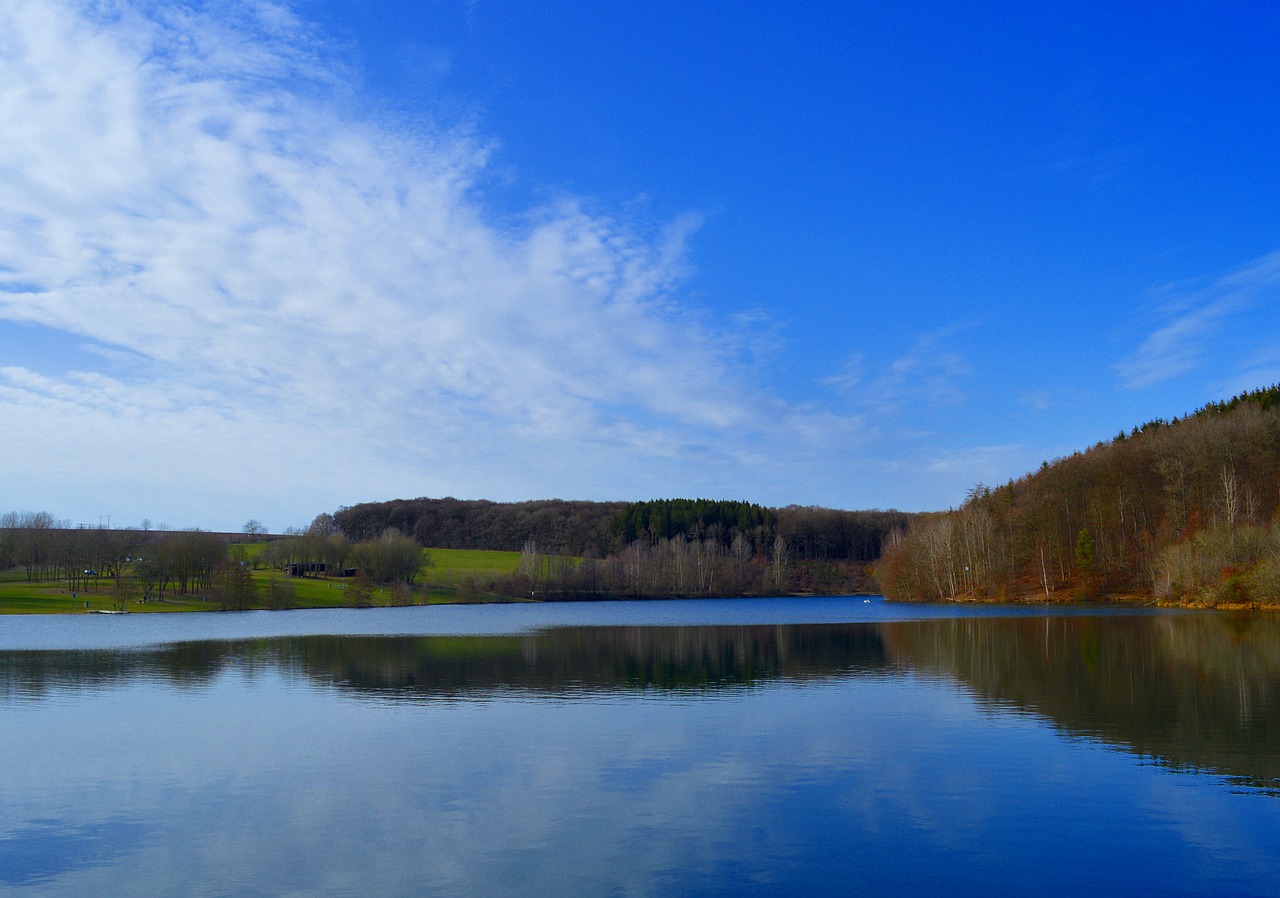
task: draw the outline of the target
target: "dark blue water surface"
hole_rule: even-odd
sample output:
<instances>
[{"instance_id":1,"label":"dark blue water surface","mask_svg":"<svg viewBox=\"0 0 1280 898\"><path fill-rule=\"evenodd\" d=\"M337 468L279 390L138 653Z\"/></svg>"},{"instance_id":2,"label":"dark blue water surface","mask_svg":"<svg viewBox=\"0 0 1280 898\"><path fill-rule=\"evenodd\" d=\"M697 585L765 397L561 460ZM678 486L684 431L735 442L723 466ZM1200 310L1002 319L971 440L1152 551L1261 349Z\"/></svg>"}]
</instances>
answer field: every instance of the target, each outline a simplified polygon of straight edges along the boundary
<instances>
[{"instance_id":1,"label":"dark blue water surface","mask_svg":"<svg viewBox=\"0 0 1280 898\"><path fill-rule=\"evenodd\" d=\"M1280 621L1266 616L1103 610L900 606L858 598L446 607L273 613L0 618L0 895L1024 895L1276 895L1280 881Z\"/></svg>"}]
</instances>

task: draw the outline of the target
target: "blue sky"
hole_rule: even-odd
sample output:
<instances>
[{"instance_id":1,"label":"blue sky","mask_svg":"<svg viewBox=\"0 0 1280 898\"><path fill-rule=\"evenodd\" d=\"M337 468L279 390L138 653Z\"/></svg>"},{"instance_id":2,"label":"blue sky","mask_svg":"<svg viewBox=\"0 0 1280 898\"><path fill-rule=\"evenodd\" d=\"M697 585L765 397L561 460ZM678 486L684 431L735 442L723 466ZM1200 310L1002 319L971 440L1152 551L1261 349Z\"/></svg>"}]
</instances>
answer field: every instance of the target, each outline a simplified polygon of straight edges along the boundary
<instances>
[{"instance_id":1,"label":"blue sky","mask_svg":"<svg viewBox=\"0 0 1280 898\"><path fill-rule=\"evenodd\" d=\"M1280 380L1280 256L1276 12L1268 3L1044 4L516 3L473 0L152 3L0 0L0 398L6 419L4 508L46 510L74 522L235 528L252 516L279 530L346 503L421 495L500 499L706 496L854 508L936 509L957 505L974 483L1000 483L1136 424Z\"/></svg>"}]
</instances>

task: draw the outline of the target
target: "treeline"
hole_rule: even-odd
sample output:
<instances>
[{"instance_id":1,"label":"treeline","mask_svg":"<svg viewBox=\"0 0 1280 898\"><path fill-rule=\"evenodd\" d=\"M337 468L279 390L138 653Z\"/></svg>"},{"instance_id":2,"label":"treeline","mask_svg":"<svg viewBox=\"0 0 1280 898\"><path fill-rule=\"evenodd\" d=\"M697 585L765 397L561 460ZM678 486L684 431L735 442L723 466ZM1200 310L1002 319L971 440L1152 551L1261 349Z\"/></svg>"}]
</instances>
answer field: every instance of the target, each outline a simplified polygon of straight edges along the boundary
<instances>
[{"instance_id":1,"label":"treeline","mask_svg":"<svg viewBox=\"0 0 1280 898\"><path fill-rule=\"evenodd\" d=\"M423 498L364 503L340 508L331 516L338 531L353 543L375 538L391 529L417 540L419 545L436 548L518 551L531 540L547 551L585 557L602 557L611 551L616 541L611 531L611 521L624 507L624 503L551 500L505 503L482 500L435 499Z\"/></svg>"},{"instance_id":2,"label":"treeline","mask_svg":"<svg viewBox=\"0 0 1280 898\"><path fill-rule=\"evenodd\" d=\"M228 557L228 545L225 536L198 530L156 532L74 527L46 512L10 512L0 517L0 569L19 568L30 582L63 582L69 591L89 590L104 580L118 583L126 571L142 591L142 596L162 595L166 590L179 594L208 588L215 568Z\"/></svg>"},{"instance_id":3,"label":"treeline","mask_svg":"<svg viewBox=\"0 0 1280 898\"><path fill-rule=\"evenodd\" d=\"M0 516L0 570L17 569L30 582L60 583L68 592L109 591L122 611L131 600L149 601L198 593L231 611L256 607L285 608L294 606L293 590L286 580L270 579L263 595L240 549L230 545L232 535L198 530L154 531L75 527L44 512L11 512ZM431 557L411 538L391 528L375 538L352 544L334 526L331 514L319 515L308 529L269 541L254 561L297 576L323 572L353 574L349 591L353 604L371 603L373 584L393 585L401 600Z\"/></svg>"},{"instance_id":4,"label":"treeline","mask_svg":"<svg viewBox=\"0 0 1280 898\"><path fill-rule=\"evenodd\" d=\"M869 564L880 558L885 544L892 534L908 527L917 515L893 510L866 510L850 511L819 507L793 505L774 510L775 522L774 534L785 540L790 557L802 562L842 561Z\"/></svg>"},{"instance_id":5,"label":"treeline","mask_svg":"<svg viewBox=\"0 0 1280 898\"><path fill-rule=\"evenodd\" d=\"M164 601L166 594L173 597L200 593L227 609L242 610L255 605L260 597L247 567L231 559L227 535L198 530L168 531L116 530L73 527L45 512L11 512L0 517L0 569L20 569L30 582L59 582L69 593L107 592L119 610L125 610L131 601ZM281 589L275 589L268 597L268 607L287 607L291 602Z\"/></svg>"},{"instance_id":6,"label":"treeline","mask_svg":"<svg viewBox=\"0 0 1280 898\"><path fill-rule=\"evenodd\" d=\"M774 531L775 519L772 511L756 504L740 501L718 501L703 499L671 499L629 503L611 519L610 529L623 547L639 540L654 542L682 536L700 540L708 539L727 545L731 544L735 534L743 534L756 541L765 541Z\"/></svg>"},{"instance_id":7,"label":"treeline","mask_svg":"<svg viewBox=\"0 0 1280 898\"><path fill-rule=\"evenodd\" d=\"M359 504L338 509L331 517L336 529L350 541L369 539L393 528L428 547L520 551L530 542L548 554L600 559L618 554L637 541L651 546L664 540L713 541L730 550L736 534L745 538L752 555L768 556L777 537L784 539L791 560L871 563L879 557L887 535L911 522L911 514L894 511L854 511L796 506L773 509L746 502L697 499L676 499L634 503L545 500L515 503L423 498Z\"/></svg>"},{"instance_id":8,"label":"treeline","mask_svg":"<svg viewBox=\"0 0 1280 898\"><path fill-rule=\"evenodd\" d=\"M516 573L499 578L491 587L496 594L517 597L558 600L732 596L769 593L780 594L789 591L789 561L780 540L775 542L778 554L768 561L755 554L743 533L736 531L728 548L717 539L686 539L683 535L654 542L639 540L605 559L577 559L567 556L542 553L533 542L525 547Z\"/></svg>"},{"instance_id":9,"label":"treeline","mask_svg":"<svg viewBox=\"0 0 1280 898\"><path fill-rule=\"evenodd\" d=\"M958 510L919 518L909 530L894 535L876 569L884 594L897 599L1003 598L1088 599L1117 594L1150 595L1173 602L1214 604L1280 601L1280 531L1275 523L1280 493L1280 385L1210 404L1181 420L1154 420L1085 451L1043 465L1039 471L999 488L975 487Z\"/></svg>"},{"instance_id":10,"label":"treeline","mask_svg":"<svg viewBox=\"0 0 1280 898\"><path fill-rule=\"evenodd\" d=\"M569 502L558 500L507 503L421 498L340 507L331 517L334 529L349 541L375 533L399 532L428 547L523 551L519 572L475 587L514 597L565 599L874 592L876 588L870 568L890 535L908 526L913 515L895 511L852 511L796 506L774 509L747 502L681 498L629 503Z\"/></svg>"}]
</instances>

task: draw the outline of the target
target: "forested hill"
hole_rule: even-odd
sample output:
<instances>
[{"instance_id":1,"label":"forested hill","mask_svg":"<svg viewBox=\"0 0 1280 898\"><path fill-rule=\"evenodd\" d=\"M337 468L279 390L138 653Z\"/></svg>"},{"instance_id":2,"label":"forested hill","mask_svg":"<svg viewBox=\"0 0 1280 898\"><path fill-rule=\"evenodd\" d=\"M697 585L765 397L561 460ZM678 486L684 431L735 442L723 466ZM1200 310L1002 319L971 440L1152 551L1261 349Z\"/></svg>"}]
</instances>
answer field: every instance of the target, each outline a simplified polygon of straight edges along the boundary
<instances>
[{"instance_id":1,"label":"forested hill","mask_svg":"<svg viewBox=\"0 0 1280 898\"><path fill-rule=\"evenodd\" d=\"M1180 420L1154 420L1089 449L1043 465L1039 471L995 489L978 485L958 510L917 518L910 531L887 548L876 570L884 594L899 599L1001 598L1088 599L1118 595L1145 596L1173 602L1212 605L1280 604L1280 529L1276 516L1280 501L1280 384L1209 404Z\"/></svg>"},{"instance_id":2,"label":"forested hill","mask_svg":"<svg viewBox=\"0 0 1280 898\"><path fill-rule=\"evenodd\" d=\"M422 498L363 503L338 509L333 516L336 525L351 542L375 538L389 528L402 532L427 547L519 551L529 542L534 542L545 552L601 557L609 552L613 542L610 530L611 521L626 507L624 503L551 500L505 503L482 500L462 500L451 498Z\"/></svg>"},{"instance_id":3,"label":"forested hill","mask_svg":"<svg viewBox=\"0 0 1280 898\"><path fill-rule=\"evenodd\" d=\"M410 536L426 547L519 551L532 542L541 552L581 557L605 558L637 542L656 544L664 540L711 541L730 548L737 536L746 542L751 555L769 555L780 537L789 558L798 561L838 560L867 564L879 557L883 543L893 530L907 527L913 515L894 511L853 511L796 506L774 509L746 502L676 499L629 503L544 500L515 503L423 498L364 503L339 509L333 515L334 524L353 542L374 538L390 527Z\"/></svg>"}]
</instances>

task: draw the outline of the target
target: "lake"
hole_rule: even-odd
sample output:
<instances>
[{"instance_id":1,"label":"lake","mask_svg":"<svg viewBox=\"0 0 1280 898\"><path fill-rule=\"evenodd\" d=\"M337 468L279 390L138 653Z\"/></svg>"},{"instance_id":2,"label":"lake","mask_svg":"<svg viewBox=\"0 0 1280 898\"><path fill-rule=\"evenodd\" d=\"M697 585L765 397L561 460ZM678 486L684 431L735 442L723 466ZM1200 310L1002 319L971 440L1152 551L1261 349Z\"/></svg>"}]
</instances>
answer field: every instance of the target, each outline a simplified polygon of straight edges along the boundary
<instances>
[{"instance_id":1,"label":"lake","mask_svg":"<svg viewBox=\"0 0 1280 898\"><path fill-rule=\"evenodd\" d=\"M1280 618L1138 609L910 606L852 598L477 606L220 614L0 617L0 895L798 895L1275 895L1280 887Z\"/></svg>"}]
</instances>

